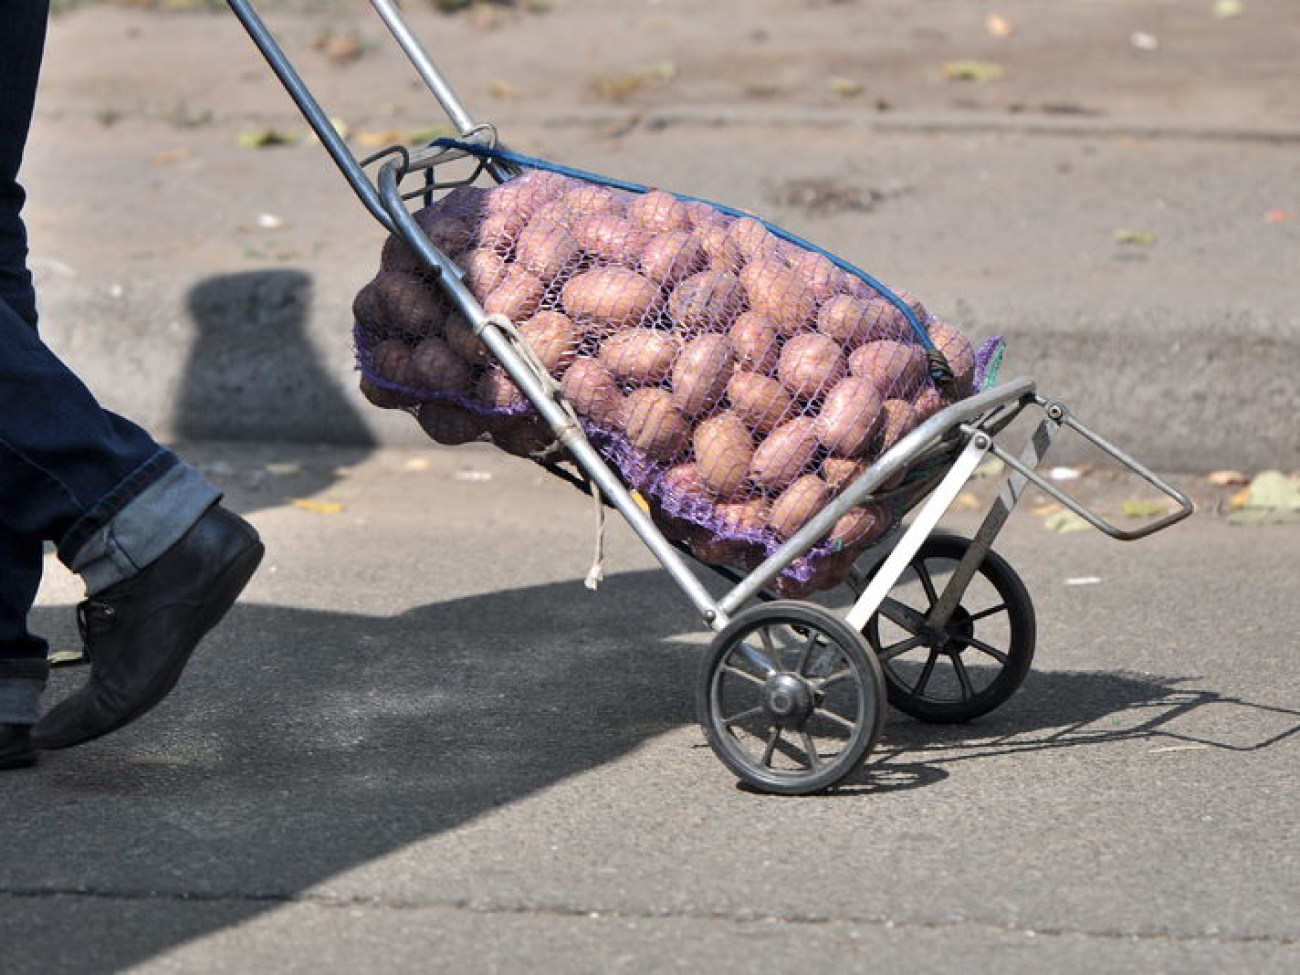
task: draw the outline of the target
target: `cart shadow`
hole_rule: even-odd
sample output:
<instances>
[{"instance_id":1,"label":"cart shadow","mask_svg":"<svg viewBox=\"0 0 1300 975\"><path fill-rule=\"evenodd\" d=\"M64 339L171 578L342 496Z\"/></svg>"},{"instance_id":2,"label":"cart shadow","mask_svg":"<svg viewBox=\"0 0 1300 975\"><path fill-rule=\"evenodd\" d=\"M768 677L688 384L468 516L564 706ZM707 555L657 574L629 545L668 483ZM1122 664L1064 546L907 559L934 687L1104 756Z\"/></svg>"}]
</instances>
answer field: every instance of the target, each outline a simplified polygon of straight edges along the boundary
<instances>
[{"instance_id":1,"label":"cart shadow","mask_svg":"<svg viewBox=\"0 0 1300 975\"><path fill-rule=\"evenodd\" d=\"M1300 734L1300 711L1252 702L1195 687L1196 678L1174 678L1124 672L1033 671L1013 699L993 713L964 725L930 725L892 711L879 745L862 769L838 786L834 794L845 795L898 791L927 785L947 777L946 768L958 762L1135 741L1163 751L1198 750L1259 751Z\"/></svg>"}]
</instances>

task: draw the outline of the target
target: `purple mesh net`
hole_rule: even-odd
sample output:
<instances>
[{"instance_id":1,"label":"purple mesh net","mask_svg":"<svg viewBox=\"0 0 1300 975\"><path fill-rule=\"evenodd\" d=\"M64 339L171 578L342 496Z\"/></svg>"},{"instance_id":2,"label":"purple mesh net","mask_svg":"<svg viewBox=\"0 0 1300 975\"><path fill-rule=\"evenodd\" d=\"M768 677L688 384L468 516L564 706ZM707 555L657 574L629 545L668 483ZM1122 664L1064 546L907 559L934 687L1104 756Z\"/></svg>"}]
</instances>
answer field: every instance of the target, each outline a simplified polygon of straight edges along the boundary
<instances>
[{"instance_id":1,"label":"purple mesh net","mask_svg":"<svg viewBox=\"0 0 1300 975\"><path fill-rule=\"evenodd\" d=\"M792 243L761 222L658 190L636 193L536 169L498 186L456 188L413 216L432 241L465 271L467 285L486 311L509 317L562 389L596 448L627 485L640 493L661 529L705 562L749 569L765 558L901 437L945 405L989 383L1000 355L1000 340L976 349L956 328L928 313L912 296L899 292L950 366L955 382L943 390L931 380L925 349L897 304L820 252ZM411 411L431 438L447 445L485 438L519 456L533 456L550 444L549 430L405 243L393 236L384 245L379 273L356 296L353 311L362 389L376 405ZM859 554L894 523L906 507L879 498L851 509L809 553L786 567L777 583L783 594L797 596L838 583Z\"/></svg>"}]
</instances>

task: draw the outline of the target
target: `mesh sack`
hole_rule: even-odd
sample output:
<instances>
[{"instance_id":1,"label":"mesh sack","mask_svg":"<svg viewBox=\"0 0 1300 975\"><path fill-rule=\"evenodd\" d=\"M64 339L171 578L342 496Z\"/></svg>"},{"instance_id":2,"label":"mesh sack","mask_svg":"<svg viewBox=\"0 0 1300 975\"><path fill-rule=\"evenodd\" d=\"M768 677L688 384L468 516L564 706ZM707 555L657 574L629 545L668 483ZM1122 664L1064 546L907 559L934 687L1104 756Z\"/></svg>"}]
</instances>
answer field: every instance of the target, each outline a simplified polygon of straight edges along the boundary
<instances>
[{"instance_id":1,"label":"mesh sack","mask_svg":"<svg viewBox=\"0 0 1300 975\"><path fill-rule=\"evenodd\" d=\"M703 562L748 570L759 563L908 431L943 407L981 386L987 361L957 329L929 314L921 304L759 219L696 199L538 168L493 187L459 186L412 215L431 240L463 270L467 285L486 310L510 319L573 406L591 442L624 482L643 497L659 527ZM431 438L448 445L486 438L511 453L535 457L551 443L549 429L403 241L394 235L384 245L379 273L357 294L353 308L362 390L376 405L410 410ZM798 596L837 584L862 550L887 530L906 508L878 497L849 511L811 551L785 568L776 584L783 595Z\"/></svg>"}]
</instances>

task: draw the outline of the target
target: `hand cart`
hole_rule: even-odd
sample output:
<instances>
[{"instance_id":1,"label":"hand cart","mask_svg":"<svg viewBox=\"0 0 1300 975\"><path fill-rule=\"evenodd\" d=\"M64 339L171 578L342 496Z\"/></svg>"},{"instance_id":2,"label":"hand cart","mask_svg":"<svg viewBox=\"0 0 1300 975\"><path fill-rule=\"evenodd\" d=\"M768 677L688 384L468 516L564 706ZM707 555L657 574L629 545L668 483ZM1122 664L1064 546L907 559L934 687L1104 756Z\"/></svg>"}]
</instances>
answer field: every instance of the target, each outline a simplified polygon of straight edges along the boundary
<instances>
[{"instance_id":1,"label":"hand cart","mask_svg":"<svg viewBox=\"0 0 1300 975\"><path fill-rule=\"evenodd\" d=\"M436 168L465 157L464 146L483 148L475 174L499 184L519 175L520 168L497 147L495 130L470 116L398 11L394 0L369 1L461 136L458 141L417 150L395 147L363 161L355 157L248 0L227 1L361 202L382 226L409 246L537 412L600 499L617 510L684 592L715 636L700 669L696 690L698 718L717 757L748 786L770 793L807 794L831 787L856 770L881 733L887 703L923 721L964 722L997 708L1016 690L1030 668L1035 644L1035 613L1023 583L992 546L1018 499L1031 483L1108 536L1122 540L1142 538L1189 516L1194 508L1186 496L1081 423L1064 404L1040 396L1032 379L1019 378L970 395L932 415L871 463L861 475L751 571L721 570L733 587L716 599L696 574L697 563L670 541L586 436L554 382L549 382L508 320L487 313L463 279L463 273L414 220L407 201L447 187L434 176ZM847 511L874 497L904 499L908 515L848 571L855 600L842 616L811 600L774 598L770 586L783 569L810 550ZM1107 522L1037 471L1050 444L1064 430L1071 430L1174 501L1172 513L1127 531ZM1005 479L973 539L937 532L937 523L982 462L993 456L1005 464ZM1018 449L1004 445L1012 422L1026 414L1034 431ZM400 188L410 175L424 180L416 192Z\"/></svg>"}]
</instances>

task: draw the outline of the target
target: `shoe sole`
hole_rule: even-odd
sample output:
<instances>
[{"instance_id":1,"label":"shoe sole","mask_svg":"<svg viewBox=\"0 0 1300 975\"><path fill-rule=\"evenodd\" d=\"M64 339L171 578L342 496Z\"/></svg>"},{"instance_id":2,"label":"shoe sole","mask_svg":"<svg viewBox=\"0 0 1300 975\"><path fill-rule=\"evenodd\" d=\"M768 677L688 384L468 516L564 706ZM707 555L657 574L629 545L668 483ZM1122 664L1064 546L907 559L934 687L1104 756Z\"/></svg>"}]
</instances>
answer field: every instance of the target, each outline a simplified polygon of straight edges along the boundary
<instances>
[{"instance_id":1,"label":"shoe sole","mask_svg":"<svg viewBox=\"0 0 1300 975\"><path fill-rule=\"evenodd\" d=\"M191 657L204 637L231 609L261 562L265 549L260 540L253 538L249 547L235 557L214 581L211 591L220 592L220 598L210 604L208 611L197 618L192 637L187 640L185 648L174 657L169 668L161 674L161 678L141 700L137 708L124 715L116 722L85 737L65 743L42 743L37 746L44 750L56 750L86 743L114 732L143 716L157 705L174 689Z\"/></svg>"}]
</instances>

